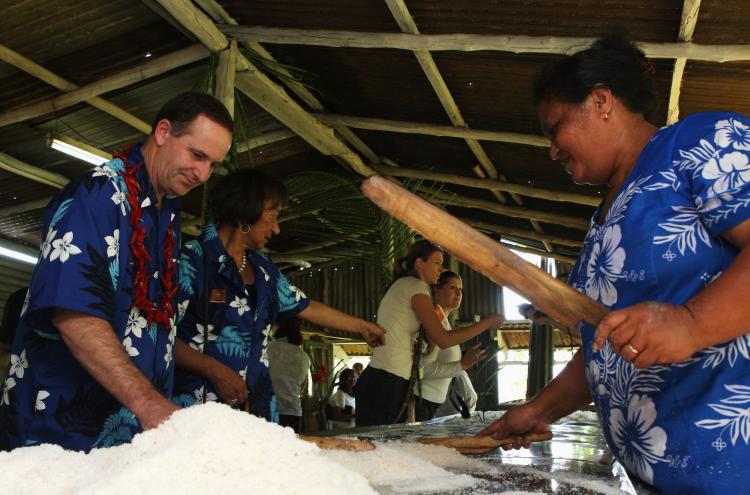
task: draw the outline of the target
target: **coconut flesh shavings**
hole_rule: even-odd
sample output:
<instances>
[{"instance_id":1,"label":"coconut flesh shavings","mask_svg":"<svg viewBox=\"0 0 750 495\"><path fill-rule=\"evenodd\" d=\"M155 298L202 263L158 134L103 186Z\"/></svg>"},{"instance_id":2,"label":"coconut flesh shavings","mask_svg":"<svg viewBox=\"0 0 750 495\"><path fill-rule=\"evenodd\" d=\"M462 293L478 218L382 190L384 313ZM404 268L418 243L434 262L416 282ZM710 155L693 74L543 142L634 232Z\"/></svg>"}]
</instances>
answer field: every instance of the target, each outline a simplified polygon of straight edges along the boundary
<instances>
[{"instance_id":1,"label":"coconut flesh shavings","mask_svg":"<svg viewBox=\"0 0 750 495\"><path fill-rule=\"evenodd\" d=\"M325 495L368 495L377 493L373 486L390 491L416 491L451 490L469 487L480 481L469 476L451 473L422 457L411 447L400 449L397 445L379 444L376 450L364 453L322 450L313 444L298 440L291 430L219 404L208 403L178 411L159 428L137 435L130 444L104 449L96 449L87 454L64 450L58 446L44 445L21 448L0 455L4 490L14 494L128 494L151 493L168 494L243 493ZM419 446L443 452L432 457L461 456L441 447Z\"/></svg>"}]
</instances>

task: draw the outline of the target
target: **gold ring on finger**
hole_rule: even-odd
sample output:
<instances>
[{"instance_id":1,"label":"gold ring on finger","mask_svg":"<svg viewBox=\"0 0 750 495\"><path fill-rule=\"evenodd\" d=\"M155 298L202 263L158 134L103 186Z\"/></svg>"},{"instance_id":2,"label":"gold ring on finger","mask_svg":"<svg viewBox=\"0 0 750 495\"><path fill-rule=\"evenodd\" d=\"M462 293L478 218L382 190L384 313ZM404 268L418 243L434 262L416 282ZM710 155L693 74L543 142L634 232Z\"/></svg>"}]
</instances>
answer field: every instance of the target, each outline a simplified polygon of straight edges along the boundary
<instances>
[{"instance_id":1,"label":"gold ring on finger","mask_svg":"<svg viewBox=\"0 0 750 495\"><path fill-rule=\"evenodd\" d=\"M633 353L635 354L639 354L640 351L639 351L630 344L627 344L626 347L628 349Z\"/></svg>"}]
</instances>

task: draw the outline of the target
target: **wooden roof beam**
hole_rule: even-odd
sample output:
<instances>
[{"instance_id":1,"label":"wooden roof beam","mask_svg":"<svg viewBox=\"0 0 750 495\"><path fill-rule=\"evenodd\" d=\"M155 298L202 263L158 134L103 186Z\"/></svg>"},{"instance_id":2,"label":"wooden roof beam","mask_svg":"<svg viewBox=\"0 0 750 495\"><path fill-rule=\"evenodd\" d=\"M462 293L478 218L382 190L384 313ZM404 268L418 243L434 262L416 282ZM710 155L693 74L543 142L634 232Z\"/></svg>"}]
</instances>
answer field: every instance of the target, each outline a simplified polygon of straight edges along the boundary
<instances>
[{"instance_id":1,"label":"wooden roof beam","mask_svg":"<svg viewBox=\"0 0 750 495\"><path fill-rule=\"evenodd\" d=\"M0 44L0 60L10 64L27 73L58 89L67 92L75 90L79 88L79 86L55 74L38 64L18 53ZM149 124L114 104L100 97L92 97L85 102L133 127L145 134L150 134L152 128Z\"/></svg>"},{"instance_id":2,"label":"wooden roof beam","mask_svg":"<svg viewBox=\"0 0 750 495\"><path fill-rule=\"evenodd\" d=\"M324 154L331 155L344 162L359 174L366 176L373 175L374 171L364 164L358 155L334 135L333 129L321 123L295 101L278 85L272 81L243 55L237 54L237 66L240 71L236 75L235 85L256 103L313 146ZM159 4L182 25L195 35L210 51L217 52L224 50L229 44L229 40L220 32L211 19L194 5L180 0L158 0Z\"/></svg>"},{"instance_id":3,"label":"wooden roof beam","mask_svg":"<svg viewBox=\"0 0 750 495\"><path fill-rule=\"evenodd\" d=\"M0 152L0 168L34 181L56 188L61 189L69 182L68 178L60 174L51 172L45 169L27 163L17 159L3 152Z\"/></svg>"},{"instance_id":4,"label":"wooden roof beam","mask_svg":"<svg viewBox=\"0 0 750 495\"><path fill-rule=\"evenodd\" d=\"M61 110L111 91L122 88L140 81L147 79L207 57L210 53L203 46L195 44L191 46L118 73L104 78L91 84L72 90L53 98L47 99L37 103L19 108L0 114L0 127L8 125L25 120L57 112Z\"/></svg>"},{"instance_id":5,"label":"wooden roof beam","mask_svg":"<svg viewBox=\"0 0 750 495\"><path fill-rule=\"evenodd\" d=\"M590 46L597 38L573 37L460 34L424 34L313 30L251 26L222 26L222 31L240 40L249 40L268 43L363 48L441 51L498 51L514 53L559 54L564 55ZM690 42L660 43L635 41L648 57L658 59L674 59L678 57L713 62L750 61L750 44L723 44L709 45Z\"/></svg>"},{"instance_id":6,"label":"wooden roof beam","mask_svg":"<svg viewBox=\"0 0 750 495\"><path fill-rule=\"evenodd\" d=\"M458 127L425 123L408 122L383 119L331 114L315 114L317 119L329 125L350 127L369 130L426 135L441 137L449 137L485 141L502 142L548 148L550 144L548 139L539 135L470 129L466 127Z\"/></svg>"},{"instance_id":7,"label":"wooden roof beam","mask_svg":"<svg viewBox=\"0 0 750 495\"><path fill-rule=\"evenodd\" d=\"M685 65L687 60L685 57L677 57L675 61L670 90L667 118L667 124L675 123L679 118L679 103L681 87ZM700 5L700 0L684 0L679 33L678 37L680 41L687 42L691 41L697 22Z\"/></svg>"},{"instance_id":8,"label":"wooden roof beam","mask_svg":"<svg viewBox=\"0 0 750 495\"><path fill-rule=\"evenodd\" d=\"M573 228L578 230L587 231L590 226L590 220L576 217L543 211L534 210L523 207L498 204L494 202L470 198L447 192L441 192L437 193L423 187L416 190L423 195L423 198L439 206L450 205L487 211L507 216L529 220L536 220L541 222Z\"/></svg>"},{"instance_id":9,"label":"wooden roof beam","mask_svg":"<svg viewBox=\"0 0 750 495\"><path fill-rule=\"evenodd\" d=\"M378 166L374 166L375 170L380 173L388 176L421 179L482 189L503 191L552 201L567 202L592 206L598 206L602 199L597 196L538 188L533 186L514 184L507 182L448 174L424 170Z\"/></svg>"},{"instance_id":10,"label":"wooden roof beam","mask_svg":"<svg viewBox=\"0 0 750 495\"><path fill-rule=\"evenodd\" d=\"M462 221L478 229L488 232L528 239L544 242L544 241L575 248L580 248L582 245L582 240L575 240L548 234L541 234L537 232L508 227L489 222L466 218L458 218Z\"/></svg>"}]
</instances>

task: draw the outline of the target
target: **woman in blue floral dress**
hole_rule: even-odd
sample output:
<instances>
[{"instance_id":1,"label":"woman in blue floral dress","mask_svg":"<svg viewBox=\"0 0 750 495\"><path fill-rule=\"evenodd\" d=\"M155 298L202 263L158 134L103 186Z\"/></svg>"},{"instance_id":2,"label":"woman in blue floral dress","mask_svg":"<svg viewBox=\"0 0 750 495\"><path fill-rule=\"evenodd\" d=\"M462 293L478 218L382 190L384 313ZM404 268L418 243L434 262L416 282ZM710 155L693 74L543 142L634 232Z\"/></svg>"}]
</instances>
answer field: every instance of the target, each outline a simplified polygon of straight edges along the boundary
<instances>
[{"instance_id":1,"label":"woman in blue floral dress","mask_svg":"<svg viewBox=\"0 0 750 495\"><path fill-rule=\"evenodd\" d=\"M563 372L531 401L512 410L481 433L498 436L519 435L513 447L528 446L524 433L546 430L550 423L593 401L610 449L632 474L664 493L745 493L750 466L750 317L746 294L750 276L750 118L731 112L699 113L660 130L645 119L656 103L651 81L653 67L633 45L614 35L545 69L535 85L535 97L542 127L551 141L551 158L560 162L576 183L609 184L610 190L595 214L569 281L573 286L613 310L597 327L581 326L583 346Z\"/></svg>"},{"instance_id":2,"label":"woman in blue floral dress","mask_svg":"<svg viewBox=\"0 0 750 495\"><path fill-rule=\"evenodd\" d=\"M252 413L267 419L276 419L266 348L272 324L295 315L317 325L361 334L370 345L380 345L384 332L378 325L345 314L321 303L310 300L287 280L267 255L261 252L272 236L279 233L278 216L286 200L286 191L281 183L257 171L244 170L222 177L210 191L209 206L213 219L196 240L186 243L181 257L179 302L180 320L175 347L176 374L174 400L182 405L218 400L237 407L244 407Z\"/></svg>"}]
</instances>

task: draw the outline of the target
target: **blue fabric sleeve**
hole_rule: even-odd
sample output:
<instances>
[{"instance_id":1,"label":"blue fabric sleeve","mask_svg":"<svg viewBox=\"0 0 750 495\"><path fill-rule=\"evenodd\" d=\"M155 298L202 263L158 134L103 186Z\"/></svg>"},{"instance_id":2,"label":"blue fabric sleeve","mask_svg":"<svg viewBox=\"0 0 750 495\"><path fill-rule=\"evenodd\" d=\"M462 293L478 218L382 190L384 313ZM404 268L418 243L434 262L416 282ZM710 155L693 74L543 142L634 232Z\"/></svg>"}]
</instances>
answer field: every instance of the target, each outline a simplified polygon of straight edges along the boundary
<instances>
[{"instance_id":1,"label":"blue fabric sleeve","mask_svg":"<svg viewBox=\"0 0 750 495\"><path fill-rule=\"evenodd\" d=\"M109 181L101 185L94 186L91 190L82 182L62 192L55 211L49 215L41 253L30 288L31 300L25 318L36 329L57 332L50 322L54 307L83 313L104 319L113 324L116 308L115 299L120 272L119 217L121 211L113 187Z\"/></svg>"},{"instance_id":2,"label":"blue fabric sleeve","mask_svg":"<svg viewBox=\"0 0 750 495\"><path fill-rule=\"evenodd\" d=\"M713 236L717 236L750 218L750 118L735 113L707 114L711 119L691 125L705 130L699 140L692 136L683 143L678 139L674 160L675 172L688 181L698 213L708 232Z\"/></svg>"},{"instance_id":3,"label":"blue fabric sleeve","mask_svg":"<svg viewBox=\"0 0 750 495\"><path fill-rule=\"evenodd\" d=\"M310 301L307 297L301 290L290 284L287 278L271 263L274 271L274 275L278 277L277 296L279 307L279 319L284 319L295 316L306 309L309 305Z\"/></svg>"}]
</instances>

